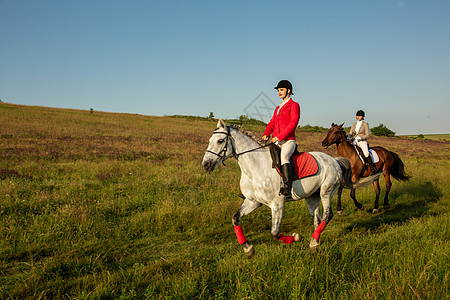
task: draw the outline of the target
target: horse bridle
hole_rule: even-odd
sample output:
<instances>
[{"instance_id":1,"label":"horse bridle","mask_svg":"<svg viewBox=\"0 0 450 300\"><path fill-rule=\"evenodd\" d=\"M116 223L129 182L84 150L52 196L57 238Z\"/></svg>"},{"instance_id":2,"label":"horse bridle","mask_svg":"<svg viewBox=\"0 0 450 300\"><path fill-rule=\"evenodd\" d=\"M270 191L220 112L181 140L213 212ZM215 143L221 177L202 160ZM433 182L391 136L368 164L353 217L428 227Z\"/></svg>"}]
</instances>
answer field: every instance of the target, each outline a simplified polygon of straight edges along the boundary
<instances>
[{"instance_id":1,"label":"horse bridle","mask_svg":"<svg viewBox=\"0 0 450 300\"><path fill-rule=\"evenodd\" d=\"M268 143L262 146L252 149L244 151L240 153L237 153L235 149L230 130L231 129L227 126L226 125L227 132L220 132L214 131L213 134L225 134L226 136L226 142L224 148L218 153L216 153L207 149L206 152L213 154L217 156L222 160L222 164L225 165L224 162L227 158L234 156L237 160L240 155L250 152L258 150L266 147L272 144L273 143ZM225 156L228 149L228 143L231 138L231 144L232 152L229 156Z\"/></svg>"},{"instance_id":2,"label":"horse bridle","mask_svg":"<svg viewBox=\"0 0 450 300\"><path fill-rule=\"evenodd\" d=\"M225 160L234 155L235 155L236 152L233 145L233 141L231 144L232 150L232 154L227 157L226 158L226 153L228 149L228 143L230 140L231 135L230 130L228 126L226 126L227 132L220 132L214 131L213 134L222 134L226 135L226 140L225 145L222 150L218 153L216 153L207 149L206 152L213 154L217 156L222 160L222 164L225 165L224 162ZM222 154L223 152L223 156Z\"/></svg>"}]
</instances>

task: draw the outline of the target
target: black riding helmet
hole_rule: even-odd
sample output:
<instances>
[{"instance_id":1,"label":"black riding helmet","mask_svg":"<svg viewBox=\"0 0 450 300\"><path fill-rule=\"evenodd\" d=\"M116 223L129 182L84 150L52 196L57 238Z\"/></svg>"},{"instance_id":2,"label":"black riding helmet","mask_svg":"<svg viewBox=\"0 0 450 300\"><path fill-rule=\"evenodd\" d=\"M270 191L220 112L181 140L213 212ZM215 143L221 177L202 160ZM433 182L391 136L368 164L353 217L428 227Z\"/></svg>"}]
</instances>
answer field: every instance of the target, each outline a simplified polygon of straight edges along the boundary
<instances>
[{"instance_id":1,"label":"black riding helmet","mask_svg":"<svg viewBox=\"0 0 450 300\"><path fill-rule=\"evenodd\" d=\"M283 88L289 89L291 91L290 93L291 95L295 94L293 92L293 88L291 83L287 80L281 80L274 89Z\"/></svg>"},{"instance_id":2,"label":"black riding helmet","mask_svg":"<svg viewBox=\"0 0 450 300\"><path fill-rule=\"evenodd\" d=\"M365 117L365 112L362 110L358 110L356 114L356 116L360 116Z\"/></svg>"}]
</instances>

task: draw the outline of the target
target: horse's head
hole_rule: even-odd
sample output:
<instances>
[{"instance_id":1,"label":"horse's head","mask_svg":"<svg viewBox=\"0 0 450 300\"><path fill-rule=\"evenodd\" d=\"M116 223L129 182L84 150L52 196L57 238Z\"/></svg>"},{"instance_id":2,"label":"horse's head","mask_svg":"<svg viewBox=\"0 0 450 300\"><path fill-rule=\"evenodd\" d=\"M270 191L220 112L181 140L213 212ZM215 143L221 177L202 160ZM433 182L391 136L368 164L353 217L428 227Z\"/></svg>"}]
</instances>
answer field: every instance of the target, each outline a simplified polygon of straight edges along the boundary
<instances>
[{"instance_id":1,"label":"horse's head","mask_svg":"<svg viewBox=\"0 0 450 300\"><path fill-rule=\"evenodd\" d=\"M339 143L345 141L345 134L343 130L342 129L343 124L339 125L332 123L331 127L328 131L326 136L322 142L322 146L326 148L335 143Z\"/></svg>"},{"instance_id":2,"label":"horse's head","mask_svg":"<svg viewBox=\"0 0 450 300\"><path fill-rule=\"evenodd\" d=\"M204 170L207 171L212 172L217 165L222 162L222 163L234 153L234 148L229 127L225 125L224 121L220 119L218 122L217 127L209 140L209 144L203 159L202 164Z\"/></svg>"}]
</instances>

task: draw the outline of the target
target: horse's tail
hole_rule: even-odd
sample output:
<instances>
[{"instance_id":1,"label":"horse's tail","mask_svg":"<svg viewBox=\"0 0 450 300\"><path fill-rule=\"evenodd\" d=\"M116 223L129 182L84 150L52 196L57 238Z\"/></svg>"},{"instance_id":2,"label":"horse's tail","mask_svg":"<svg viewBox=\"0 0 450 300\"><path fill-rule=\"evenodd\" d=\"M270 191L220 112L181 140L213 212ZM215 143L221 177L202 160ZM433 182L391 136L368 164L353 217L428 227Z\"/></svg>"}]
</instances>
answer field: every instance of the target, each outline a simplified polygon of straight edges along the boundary
<instances>
[{"instance_id":1,"label":"horse's tail","mask_svg":"<svg viewBox=\"0 0 450 300\"><path fill-rule=\"evenodd\" d=\"M379 178L382 173L383 172L376 173L376 174L365 177L354 183L352 181L352 176L351 165L348 159L347 159L343 157L338 157L334 159L336 159L342 171L343 178L342 183L344 187L345 188L350 189L354 188L355 189L363 188L371 184Z\"/></svg>"},{"instance_id":2,"label":"horse's tail","mask_svg":"<svg viewBox=\"0 0 450 300\"><path fill-rule=\"evenodd\" d=\"M342 183L344 187L350 189L353 187L352 178L352 174L351 165L348 159L347 159L343 157L338 157L336 158L335 158L339 165L341 169L342 173Z\"/></svg>"},{"instance_id":3,"label":"horse's tail","mask_svg":"<svg viewBox=\"0 0 450 300\"><path fill-rule=\"evenodd\" d=\"M383 172L378 172L378 173L362 178L358 181L354 183L353 184L353 188L358 189L363 188L371 184L379 178Z\"/></svg>"},{"instance_id":4,"label":"horse's tail","mask_svg":"<svg viewBox=\"0 0 450 300\"><path fill-rule=\"evenodd\" d=\"M391 151L390 150L390 154L394 157L394 164L391 170L390 169L391 174L395 179L403 181L406 181L410 179L410 175L409 177L405 172L404 168L404 164L400 158L397 154Z\"/></svg>"}]
</instances>

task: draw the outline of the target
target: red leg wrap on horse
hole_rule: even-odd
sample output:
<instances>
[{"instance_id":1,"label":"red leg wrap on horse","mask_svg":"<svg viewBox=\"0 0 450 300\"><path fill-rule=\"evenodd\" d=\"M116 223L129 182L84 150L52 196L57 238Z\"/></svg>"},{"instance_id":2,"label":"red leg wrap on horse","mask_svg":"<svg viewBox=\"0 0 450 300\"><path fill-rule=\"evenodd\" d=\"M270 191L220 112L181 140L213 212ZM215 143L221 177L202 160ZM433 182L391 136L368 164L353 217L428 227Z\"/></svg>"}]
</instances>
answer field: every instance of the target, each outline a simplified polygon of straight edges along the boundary
<instances>
[{"instance_id":1,"label":"red leg wrap on horse","mask_svg":"<svg viewBox=\"0 0 450 300\"><path fill-rule=\"evenodd\" d=\"M234 227L235 231L238 241L239 244L242 244L246 242L246 239L243 232L241 225L239 225Z\"/></svg>"},{"instance_id":2,"label":"red leg wrap on horse","mask_svg":"<svg viewBox=\"0 0 450 300\"><path fill-rule=\"evenodd\" d=\"M312 237L318 241L319 241L320 235L324 229L327 225L328 224L324 221L323 220L313 233L312 236Z\"/></svg>"},{"instance_id":3,"label":"red leg wrap on horse","mask_svg":"<svg viewBox=\"0 0 450 300\"><path fill-rule=\"evenodd\" d=\"M292 236L285 236L281 234L280 233L280 237L279 241L284 242L282 243L290 244L294 242L295 240L296 239Z\"/></svg>"}]
</instances>

